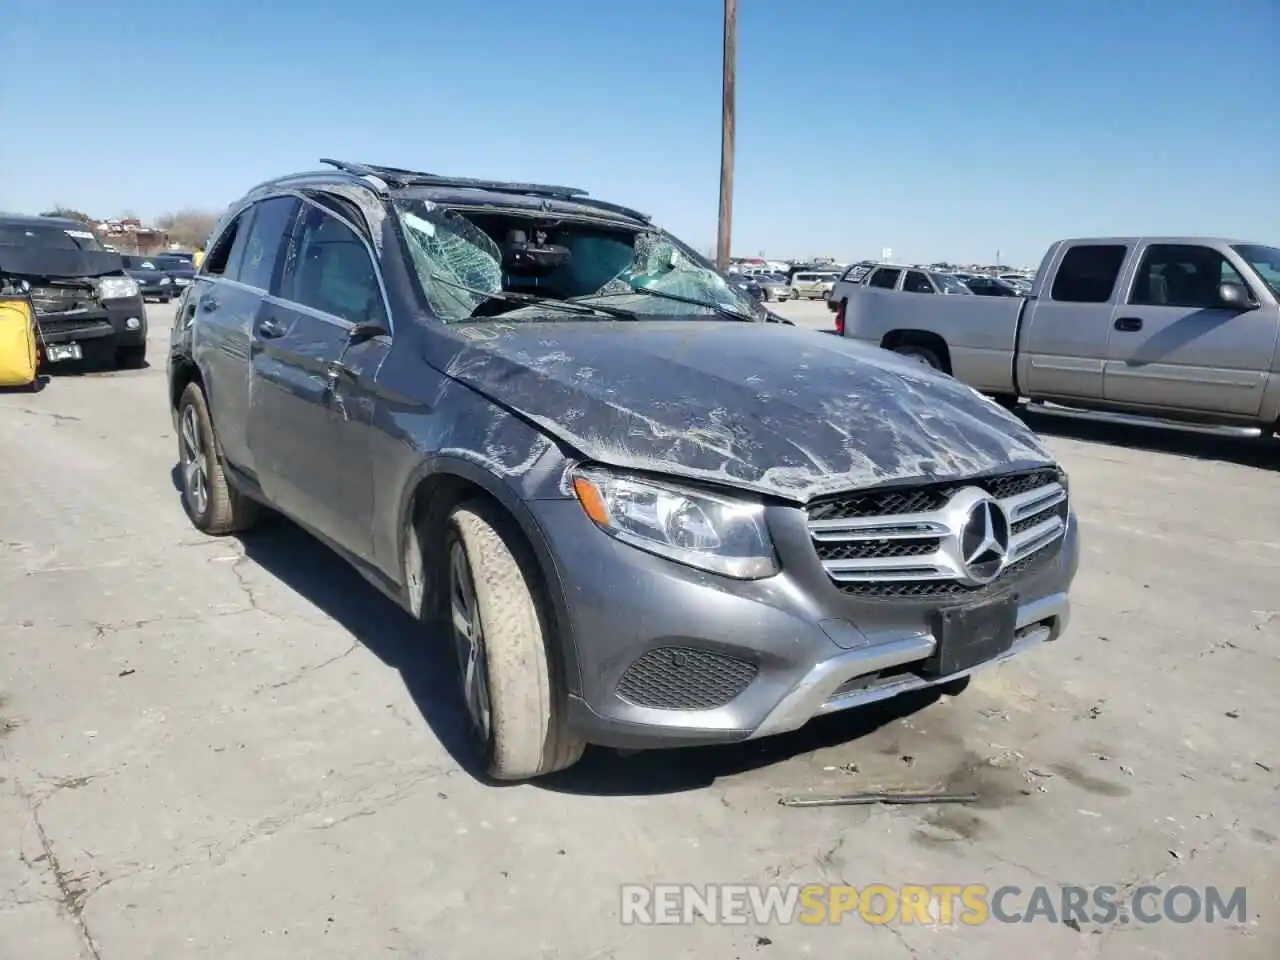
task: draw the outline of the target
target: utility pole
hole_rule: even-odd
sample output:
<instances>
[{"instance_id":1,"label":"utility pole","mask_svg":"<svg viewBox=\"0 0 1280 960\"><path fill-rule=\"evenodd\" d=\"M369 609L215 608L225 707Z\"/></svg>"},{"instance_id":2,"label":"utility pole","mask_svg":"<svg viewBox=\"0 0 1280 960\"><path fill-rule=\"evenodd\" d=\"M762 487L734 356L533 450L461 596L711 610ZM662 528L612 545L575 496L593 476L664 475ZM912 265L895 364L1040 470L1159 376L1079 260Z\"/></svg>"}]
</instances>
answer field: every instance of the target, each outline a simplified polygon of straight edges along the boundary
<instances>
[{"instance_id":1,"label":"utility pole","mask_svg":"<svg viewBox=\"0 0 1280 960\"><path fill-rule=\"evenodd\" d=\"M724 0L723 50L722 125L722 145L717 253L717 265L722 272L728 270L731 254L732 206L735 130L737 19L737 0Z\"/></svg>"}]
</instances>

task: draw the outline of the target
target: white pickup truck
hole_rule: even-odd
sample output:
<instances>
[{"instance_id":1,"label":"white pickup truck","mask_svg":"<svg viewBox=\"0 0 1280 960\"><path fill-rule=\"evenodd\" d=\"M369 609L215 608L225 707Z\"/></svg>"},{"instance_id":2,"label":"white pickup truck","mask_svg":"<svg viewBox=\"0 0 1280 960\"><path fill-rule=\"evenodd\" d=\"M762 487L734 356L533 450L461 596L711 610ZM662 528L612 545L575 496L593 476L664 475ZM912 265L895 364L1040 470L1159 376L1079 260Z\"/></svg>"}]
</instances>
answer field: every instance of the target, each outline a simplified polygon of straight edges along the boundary
<instances>
[{"instance_id":1,"label":"white pickup truck","mask_svg":"<svg viewBox=\"0 0 1280 960\"><path fill-rule=\"evenodd\" d=\"M1009 406L1024 398L1156 419L1254 427L1280 432L1280 248L1223 239L1148 237L1062 240L1049 247L1026 298L952 297L909 292L899 278L879 276L882 271L910 268L875 267L858 284L837 286L836 332L895 351L942 370Z\"/></svg>"}]
</instances>

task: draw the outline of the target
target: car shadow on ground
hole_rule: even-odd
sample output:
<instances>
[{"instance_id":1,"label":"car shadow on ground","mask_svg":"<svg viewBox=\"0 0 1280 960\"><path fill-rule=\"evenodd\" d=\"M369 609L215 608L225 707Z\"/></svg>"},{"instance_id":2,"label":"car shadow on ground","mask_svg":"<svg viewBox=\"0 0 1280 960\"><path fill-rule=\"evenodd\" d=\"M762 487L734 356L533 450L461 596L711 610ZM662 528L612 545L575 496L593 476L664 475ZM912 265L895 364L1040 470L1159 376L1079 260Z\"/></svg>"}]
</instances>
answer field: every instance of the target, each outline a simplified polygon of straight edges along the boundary
<instances>
[{"instance_id":1,"label":"car shadow on ground","mask_svg":"<svg viewBox=\"0 0 1280 960\"><path fill-rule=\"evenodd\" d=\"M1219 461L1263 469L1280 470L1280 439L1269 437L1253 437L1207 434L1158 425L1139 425L1090 419L1023 406L1018 414L1028 426L1042 435L1211 461Z\"/></svg>"},{"instance_id":2,"label":"car shadow on ground","mask_svg":"<svg viewBox=\"0 0 1280 960\"><path fill-rule=\"evenodd\" d=\"M434 635L366 581L341 558L295 524L279 517L238 537L248 558L334 620L389 668L396 670L425 722L453 759L477 781L498 787L477 764L469 742L467 720L458 687L453 651L445 637ZM787 760L798 755L861 738L938 700L938 693L923 691L847 713L818 718L800 731L735 745L624 753L606 748L589 748L582 761L573 768L535 781L536 786L553 792L605 796L670 794L706 788L719 780ZM180 489L180 474L176 465L171 473L174 487Z\"/></svg>"}]
</instances>

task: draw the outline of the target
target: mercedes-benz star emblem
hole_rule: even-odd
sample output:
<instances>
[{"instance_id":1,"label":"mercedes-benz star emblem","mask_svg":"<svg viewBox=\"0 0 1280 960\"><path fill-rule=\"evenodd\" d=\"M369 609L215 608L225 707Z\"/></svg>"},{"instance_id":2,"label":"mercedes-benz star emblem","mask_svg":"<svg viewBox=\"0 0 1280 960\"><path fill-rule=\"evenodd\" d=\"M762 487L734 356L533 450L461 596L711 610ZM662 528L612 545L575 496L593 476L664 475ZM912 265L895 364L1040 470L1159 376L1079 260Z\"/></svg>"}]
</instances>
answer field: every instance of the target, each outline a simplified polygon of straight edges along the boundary
<instances>
[{"instance_id":1,"label":"mercedes-benz star emblem","mask_svg":"<svg viewBox=\"0 0 1280 960\"><path fill-rule=\"evenodd\" d=\"M980 499L971 506L959 537L961 558L967 574L975 583L983 584L993 581L1004 568L1008 557L1010 534L1009 521L999 503L993 499L987 497Z\"/></svg>"}]
</instances>

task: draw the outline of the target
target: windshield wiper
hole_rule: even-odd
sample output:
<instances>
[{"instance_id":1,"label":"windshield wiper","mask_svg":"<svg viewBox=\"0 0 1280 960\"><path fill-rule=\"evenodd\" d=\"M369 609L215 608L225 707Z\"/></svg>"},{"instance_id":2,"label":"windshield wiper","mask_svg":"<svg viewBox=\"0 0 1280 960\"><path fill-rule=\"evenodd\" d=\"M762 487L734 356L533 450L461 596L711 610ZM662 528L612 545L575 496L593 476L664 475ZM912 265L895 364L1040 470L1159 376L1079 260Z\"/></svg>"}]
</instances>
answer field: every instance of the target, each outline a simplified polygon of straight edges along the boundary
<instances>
[{"instance_id":1,"label":"windshield wiper","mask_svg":"<svg viewBox=\"0 0 1280 960\"><path fill-rule=\"evenodd\" d=\"M610 294L608 296L645 295L709 309L721 316L730 319L746 322L757 322L755 317L722 304L679 295L647 287L634 287L626 293ZM592 299L592 296L580 298L572 298L576 301L580 299Z\"/></svg>"},{"instance_id":2,"label":"windshield wiper","mask_svg":"<svg viewBox=\"0 0 1280 960\"><path fill-rule=\"evenodd\" d=\"M571 303L565 300L534 295L503 291L493 292L475 288L449 280L433 273L426 274L431 280L463 291L482 298L527 305L540 305L560 309L566 312L587 316L604 315L626 320L634 321L640 319L634 312L617 308Z\"/></svg>"}]
</instances>

